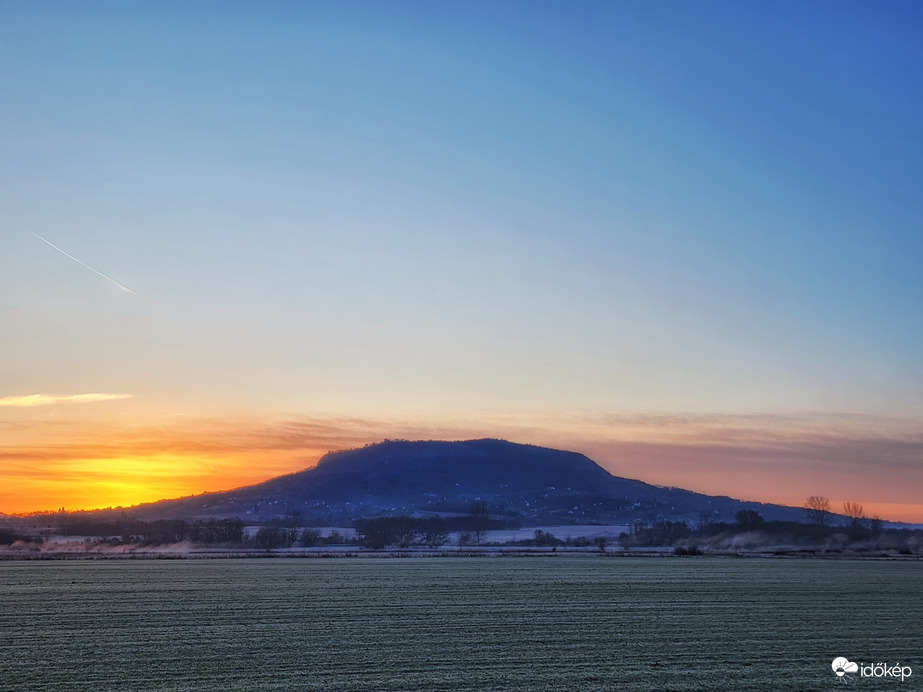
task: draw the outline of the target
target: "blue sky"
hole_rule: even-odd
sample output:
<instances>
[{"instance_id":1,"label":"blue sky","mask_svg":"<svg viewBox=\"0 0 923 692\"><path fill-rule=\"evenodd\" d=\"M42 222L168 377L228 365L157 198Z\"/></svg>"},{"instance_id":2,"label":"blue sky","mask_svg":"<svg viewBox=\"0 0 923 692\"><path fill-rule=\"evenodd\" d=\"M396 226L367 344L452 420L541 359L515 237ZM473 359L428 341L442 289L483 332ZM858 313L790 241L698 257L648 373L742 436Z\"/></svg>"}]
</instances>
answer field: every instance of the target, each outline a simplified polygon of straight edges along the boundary
<instances>
[{"instance_id":1,"label":"blue sky","mask_svg":"<svg viewBox=\"0 0 923 692\"><path fill-rule=\"evenodd\" d=\"M920 6L914 3L609 3L328 3L9 3L0 9L0 320L6 326L0 397L117 393L127 397L65 407L60 415L143 423L178 414L200 417L305 415L399 419L439 434L441 424L502 433L508 417L538 422L610 415L854 415L897 418L916 436L923 411L921 183L923 66ZM39 242L34 232L137 292L130 296ZM10 406L5 414L19 424L40 424L38 409Z\"/></svg>"}]
</instances>

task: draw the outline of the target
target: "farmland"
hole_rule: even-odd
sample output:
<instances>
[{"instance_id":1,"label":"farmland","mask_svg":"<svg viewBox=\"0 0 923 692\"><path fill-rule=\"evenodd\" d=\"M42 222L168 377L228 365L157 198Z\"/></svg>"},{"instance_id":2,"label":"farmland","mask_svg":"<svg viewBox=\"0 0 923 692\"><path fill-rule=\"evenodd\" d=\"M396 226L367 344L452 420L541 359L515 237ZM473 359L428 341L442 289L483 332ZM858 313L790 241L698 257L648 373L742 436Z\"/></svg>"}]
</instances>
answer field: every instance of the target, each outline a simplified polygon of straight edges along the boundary
<instances>
[{"instance_id":1,"label":"farmland","mask_svg":"<svg viewBox=\"0 0 923 692\"><path fill-rule=\"evenodd\" d=\"M568 557L484 558L46 561L0 563L0 689L9 690L803 690L836 688L829 662L835 657L913 666L915 675L907 682L856 680L859 688L912 689L923 671L923 603L923 562L730 559L726 558L638 559L572 556Z\"/></svg>"}]
</instances>

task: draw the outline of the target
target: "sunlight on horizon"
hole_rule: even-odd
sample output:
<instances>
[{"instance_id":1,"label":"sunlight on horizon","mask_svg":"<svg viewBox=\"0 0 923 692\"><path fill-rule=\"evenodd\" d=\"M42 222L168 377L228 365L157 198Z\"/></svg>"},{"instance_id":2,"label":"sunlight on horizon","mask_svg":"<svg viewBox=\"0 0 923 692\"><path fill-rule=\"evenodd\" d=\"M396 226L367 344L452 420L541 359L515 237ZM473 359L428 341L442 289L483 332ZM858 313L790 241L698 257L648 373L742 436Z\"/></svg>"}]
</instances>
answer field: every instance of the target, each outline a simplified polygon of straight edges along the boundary
<instances>
[{"instance_id":1,"label":"sunlight on horizon","mask_svg":"<svg viewBox=\"0 0 923 692\"><path fill-rule=\"evenodd\" d=\"M629 3L607 2L389 3L81 4L0 3L0 94L0 189L5 190L0 246L0 323L5 331L0 376L0 511L133 503L235 487L306 468L326 452L393 438L471 439L489 436L583 452L613 473L704 492L797 505L813 493L911 513L923 486L923 233L922 6L912 3Z\"/></svg>"}]
</instances>

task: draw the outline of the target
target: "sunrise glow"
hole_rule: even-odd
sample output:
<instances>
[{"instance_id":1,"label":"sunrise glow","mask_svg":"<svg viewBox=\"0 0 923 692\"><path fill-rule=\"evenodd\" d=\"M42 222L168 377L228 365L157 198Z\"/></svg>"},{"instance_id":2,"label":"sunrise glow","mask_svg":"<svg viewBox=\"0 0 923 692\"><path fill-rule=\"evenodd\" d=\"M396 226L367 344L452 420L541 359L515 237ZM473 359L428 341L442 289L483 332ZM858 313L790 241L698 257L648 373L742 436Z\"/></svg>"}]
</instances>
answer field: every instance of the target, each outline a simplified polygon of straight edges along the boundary
<instances>
[{"instance_id":1,"label":"sunrise glow","mask_svg":"<svg viewBox=\"0 0 923 692\"><path fill-rule=\"evenodd\" d=\"M251 484L314 465L325 453L395 438L452 440L491 437L582 452L616 475L718 495L799 506L809 494L858 503L887 519L923 522L923 233L923 167L918 9L913 4L631 3L357 3L199 5L14 3L1 6L4 105L0 120L0 189L6 190L0 239L0 513L124 506Z\"/></svg>"}]
</instances>

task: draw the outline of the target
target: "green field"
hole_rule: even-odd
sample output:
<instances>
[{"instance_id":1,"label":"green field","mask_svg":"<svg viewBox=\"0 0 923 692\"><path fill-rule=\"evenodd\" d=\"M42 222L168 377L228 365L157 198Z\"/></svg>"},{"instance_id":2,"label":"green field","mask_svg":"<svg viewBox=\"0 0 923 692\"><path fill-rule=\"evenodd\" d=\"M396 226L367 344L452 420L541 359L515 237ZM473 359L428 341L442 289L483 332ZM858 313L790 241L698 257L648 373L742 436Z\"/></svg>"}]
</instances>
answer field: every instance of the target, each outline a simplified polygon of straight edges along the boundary
<instances>
[{"instance_id":1,"label":"green field","mask_svg":"<svg viewBox=\"0 0 923 692\"><path fill-rule=\"evenodd\" d=\"M0 563L0 690L827 690L841 687L829 665L836 655L855 661L911 665L915 673L907 682L854 678L851 689L923 690L923 562L725 559L718 558L644 559L574 556L570 557L492 558L30 561Z\"/></svg>"}]
</instances>

